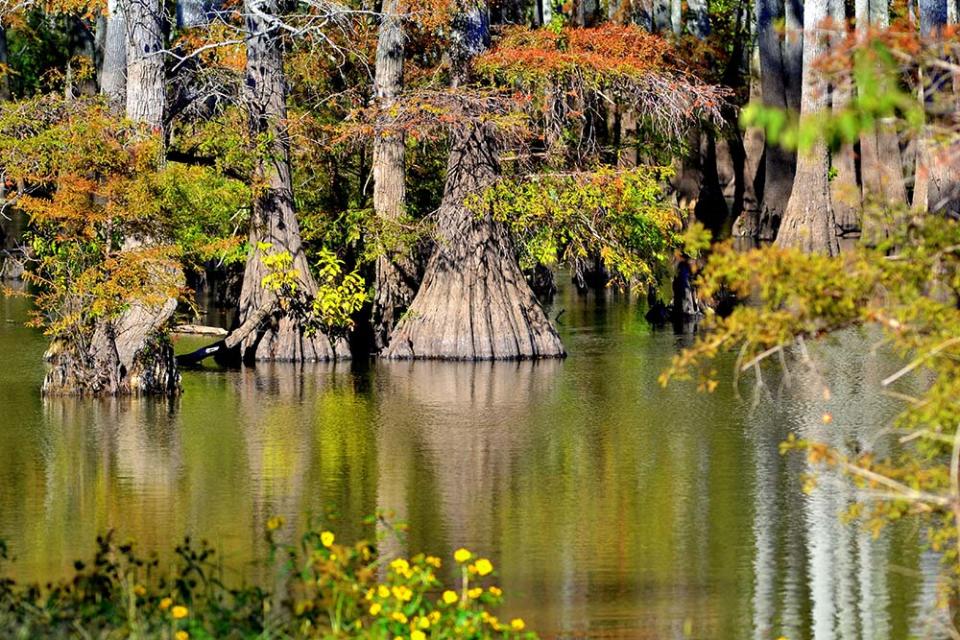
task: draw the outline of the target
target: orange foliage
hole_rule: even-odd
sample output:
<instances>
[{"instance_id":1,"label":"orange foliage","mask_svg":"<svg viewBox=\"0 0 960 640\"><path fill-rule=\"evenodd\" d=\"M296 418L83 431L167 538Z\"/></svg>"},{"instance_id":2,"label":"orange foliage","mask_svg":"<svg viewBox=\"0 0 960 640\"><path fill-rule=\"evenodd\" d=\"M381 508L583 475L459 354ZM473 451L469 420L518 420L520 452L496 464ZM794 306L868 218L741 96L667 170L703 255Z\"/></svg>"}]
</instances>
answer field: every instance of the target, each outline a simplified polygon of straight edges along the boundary
<instances>
[{"instance_id":1,"label":"orange foliage","mask_svg":"<svg viewBox=\"0 0 960 640\"><path fill-rule=\"evenodd\" d=\"M522 27L510 27L504 31L496 46L476 59L475 66L478 71L489 74L498 73L516 77L543 78L573 73L584 74L637 76L653 70L664 70L670 66L666 60L671 48L664 39L632 25L605 24L594 28L564 28L559 34L547 29L532 30Z\"/></svg>"}]
</instances>

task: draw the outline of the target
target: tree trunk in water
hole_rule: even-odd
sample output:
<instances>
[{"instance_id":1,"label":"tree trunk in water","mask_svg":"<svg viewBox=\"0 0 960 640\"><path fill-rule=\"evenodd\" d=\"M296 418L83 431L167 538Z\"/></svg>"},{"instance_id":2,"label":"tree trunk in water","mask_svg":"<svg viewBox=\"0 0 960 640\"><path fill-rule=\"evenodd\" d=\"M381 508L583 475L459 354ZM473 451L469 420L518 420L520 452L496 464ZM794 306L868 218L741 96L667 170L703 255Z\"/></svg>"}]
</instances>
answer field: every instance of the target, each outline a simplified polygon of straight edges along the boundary
<instances>
[{"instance_id":1,"label":"tree trunk in water","mask_svg":"<svg viewBox=\"0 0 960 640\"><path fill-rule=\"evenodd\" d=\"M834 176L830 182L832 203L838 231L842 234L859 232L862 207L860 186L857 181L854 147L852 143L844 143L833 155L831 159ZM842 45L846 30L845 0L829 0L833 29L841 30L832 36L832 40ZM837 115L848 107L851 101L852 83L845 81L832 87L831 96L831 109Z\"/></svg>"},{"instance_id":2,"label":"tree trunk in water","mask_svg":"<svg viewBox=\"0 0 960 640\"><path fill-rule=\"evenodd\" d=\"M559 338L526 282L517 264L514 246L506 230L487 213L481 217L464 205L464 198L489 186L499 176L495 145L488 127L478 123L457 136L450 152L445 191L439 213L437 246L427 268L423 283L408 312L396 327L385 355L390 358L420 358L474 360L535 358L564 356L564 350Z\"/></svg>"},{"instance_id":3,"label":"tree trunk in water","mask_svg":"<svg viewBox=\"0 0 960 640\"><path fill-rule=\"evenodd\" d=\"M105 34L102 57L102 65L100 77L100 91L112 106L122 109L126 101L126 23L123 10L123 0L109 0Z\"/></svg>"},{"instance_id":4,"label":"tree trunk in water","mask_svg":"<svg viewBox=\"0 0 960 640\"><path fill-rule=\"evenodd\" d=\"M266 17L276 13L276 0L247 0L244 4L247 30L246 41L247 58L244 98L248 110L252 139L270 139L269 147L257 160L252 181L256 186L252 207L249 256L247 260L241 292L238 320L240 324L275 297L276 293L263 285L263 279L271 272L263 260L266 254L288 252L292 259L291 269L298 274L298 292L311 300L318 290L302 247L298 223L295 215L288 135L283 124L286 119L286 92L280 35ZM343 339L332 340L318 331L309 335L303 319L281 309L268 324L241 342L243 360L312 361L350 357L347 345Z\"/></svg>"},{"instance_id":5,"label":"tree trunk in water","mask_svg":"<svg viewBox=\"0 0 960 640\"><path fill-rule=\"evenodd\" d=\"M755 7L762 101L765 107L784 110L799 110L799 98L795 86L800 84L800 76L796 75L796 50L802 47L802 41L796 30L795 10L786 11L781 0L757 0ZM764 162L762 173L762 197L757 228L752 231L756 239L771 240L775 238L791 193L796 167L796 154L782 148L778 143L765 141ZM779 25L784 20L788 30L783 40L778 34Z\"/></svg>"},{"instance_id":6,"label":"tree trunk in water","mask_svg":"<svg viewBox=\"0 0 960 640\"><path fill-rule=\"evenodd\" d=\"M906 187L903 176L903 165L897 132L893 121L879 121L873 129L862 131L860 140L862 199L865 204L873 202L885 209L905 206L907 199ZM870 28L886 29L889 25L889 8L886 0L856 0L855 6L857 31L862 38ZM862 237L867 244L875 244L884 238L888 233L881 221L869 215L862 220Z\"/></svg>"},{"instance_id":7,"label":"tree trunk in water","mask_svg":"<svg viewBox=\"0 0 960 640\"><path fill-rule=\"evenodd\" d=\"M101 394L118 395L158 394L171 395L179 392L180 382L172 347L165 330L177 307L177 298L169 298L159 305L148 305L138 300L131 300L128 308L118 318L97 323L89 347L83 348L73 345L53 345L49 358L52 365L45 378L43 391L50 394ZM165 75L161 51L164 44L163 7L161 2L152 0L130 0L125 8L129 27L126 33L126 50L127 58L126 115L128 119L146 124L154 133L163 136L165 100ZM183 285L183 276L178 267L154 265L152 275L158 281L168 280ZM134 251L153 243L155 239L127 237L122 251Z\"/></svg>"},{"instance_id":8,"label":"tree trunk in water","mask_svg":"<svg viewBox=\"0 0 960 640\"><path fill-rule=\"evenodd\" d=\"M797 160L797 171L792 191L776 241L778 246L798 248L804 251L837 255L839 251L828 176L830 158L824 142L820 141L810 150L799 154ZM804 3L803 85L801 108L801 120L815 117L827 107L828 96L825 83L819 71L814 68L814 63L825 51L825 39L820 31L822 24L829 14L828 0L814 0Z\"/></svg>"},{"instance_id":9,"label":"tree trunk in water","mask_svg":"<svg viewBox=\"0 0 960 640\"><path fill-rule=\"evenodd\" d=\"M376 264L376 292L373 305L373 316L375 343L378 350L386 348L390 334L402 314L413 300L418 282L416 265L408 249L402 246L398 252L391 247L384 247L387 253L379 257ZM397 223L404 213L405 199L405 141L401 132L375 136L373 147L373 177L374 181L373 202L375 211L387 228ZM402 88L404 53L402 19L398 12L398 0L385 0L382 9L382 21L379 29L376 61L375 92L384 115L394 103Z\"/></svg>"}]
</instances>

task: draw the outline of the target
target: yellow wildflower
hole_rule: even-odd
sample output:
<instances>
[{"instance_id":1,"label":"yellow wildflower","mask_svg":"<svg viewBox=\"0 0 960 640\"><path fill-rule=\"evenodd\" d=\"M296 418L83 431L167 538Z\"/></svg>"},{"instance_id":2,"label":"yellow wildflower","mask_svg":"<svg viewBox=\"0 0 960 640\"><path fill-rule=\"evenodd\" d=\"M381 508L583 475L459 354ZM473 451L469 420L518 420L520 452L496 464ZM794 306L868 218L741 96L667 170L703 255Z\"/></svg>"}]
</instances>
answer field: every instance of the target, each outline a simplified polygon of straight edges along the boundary
<instances>
[{"instance_id":1,"label":"yellow wildflower","mask_svg":"<svg viewBox=\"0 0 960 640\"><path fill-rule=\"evenodd\" d=\"M392 592L395 598L405 602L411 600L413 595L412 590L404 585L400 585L392 588Z\"/></svg>"},{"instance_id":2,"label":"yellow wildflower","mask_svg":"<svg viewBox=\"0 0 960 640\"><path fill-rule=\"evenodd\" d=\"M397 611L392 614L392 619L403 624L407 624L408 620L407 616L401 612Z\"/></svg>"},{"instance_id":3,"label":"yellow wildflower","mask_svg":"<svg viewBox=\"0 0 960 640\"><path fill-rule=\"evenodd\" d=\"M321 542L325 548L330 548L333 544L335 539L335 535L329 531L325 531L321 533Z\"/></svg>"},{"instance_id":4,"label":"yellow wildflower","mask_svg":"<svg viewBox=\"0 0 960 640\"><path fill-rule=\"evenodd\" d=\"M380 603L375 603L370 606L369 613L374 616L375 616L381 611L382 607Z\"/></svg>"},{"instance_id":5,"label":"yellow wildflower","mask_svg":"<svg viewBox=\"0 0 960 640\"><path fill-rule=\"evenodd\" d=\"M390 596L390 590L387 586L383 585L379 585L377 589L377 595L382 598L386 598Z\"/></svg>"},{"instance_id":6,"label":"yellow wildflower","mask_svg":"<svg viewBox=\"0 0 960 640\"><path fill-rule=\"evenodd\" d=\"M144 586L139 584L137 584L134 588L134 594L137 596L142 597L146 594L146 590Z\"/></svg>"},{"instance_id":7,"label":"yellow wildflower","mask_svg":"<svg viewBox=\"0 0 960 640\"><path fill-rule=\"evenodd\" d=\"M175 639L178 640L187 640L189 639L189 635L188 631L180 630L175 633Z\"/></svg>"},{"instance_id":8,"label":"yellow wildflower","mask_svg":"<svg viewBox=\"0 0 960 640\"><path fill-rule=\"evenodd\" d=\"M470 560L473 554L468 550L464 548L460 548L455 551L454 556L455 560L459 563L464 563Z\"/></svg>"},{"instance_id":9,"label":"yellow wildflower","mask_svg":"<svg viewBox=\"0 0 960 640\"><path fill-rule=\"evenodd\" d=\"M171 613L174 619L181 619L187 616L189 612L186 606L178 605L172 608Z\"/></svg>"},{"instance_id":10,"label":"yellow wildflower","mask_svg":"<svg viewBox=\"0 0 960 640\"><path fill-rule=\"evenodd\" d=\"M284 522L284 518L280 516L275 516L270 518L267 522L267 528L272 531L277 529L283 526Z\"/></svg>"},{"instance_id":11,"label":"yellow wildflower","mask_svg":"<svg viewBox=\"0 0 960 640\"><path fill-rule=\"evenodd\" d=\"M417 622L418 626L422 629L426 629L430 627L431 623L430 619L427 617L420 617Z\"/></svg>"},{"instance_id":12,"label":"yellow wildflower","mask_svg":"<svg viewBox=\"0 0 960 640\"><path fill-rule=\"evenodd\" d=\"M476 561L475 565L477 573L481 576L485 576L491 573L493 569L492 563L486 558L482 558Z\"/></svg>"},{"instance_id":13,"label":"yellow wildflower","mask_svg":"<svg viewBox=\"0 0 960 640\"><path fill-rule=\"evenodd\" d=\"M440 621L441 616L440 612L435 610L429 613L428 618L432 624L436 624Z\"/></svg>"},{"instance_id":14,"label":"yellow wildflower","mask_svg":"<svg viewBox=\"0 0 960 640\"><path fill-rule=\"evenodd\" d=\"M520 618L516 618L512 620L510 624L512 629L516 631L522 631L525 627L525 622Z\"/></svg>"},{"instance_id":15,"label":"yellow wildflower","mask_svg":"<svg viewBox=\"0 0 960 640\"><path fill-rule=\"evenodd\" d=\"M440 568L442 564L441 559L435 556L427 556L425 561L425 563L436 568Z\"/></svg>"},{"instance_id":16,"label":"yellow wildflower","mask_svg":"<svg viewBox=\"0 0 960 640\"><path fill-rule=\"evenodd\" d=\"M442 598L445 603L449 605L455 603L459 598L455 592L451 590L448 590L443 592Z\"/></svg>"},{"instance_id":17,"label":"yellow wildflower","mask_svg":"<svg viewBox=\"0 0 960 640\"><path fill-rule=\"evenodd\" d=\"M159 607L161 610L165 610L170 607L172 603L172 599L168 597L164 597L161 601L160 600Z\"/></svg>"},{"instance_id":18,"label":"yellow wildflower","mask_svg":"<svg viewBox=\"0 0 960 640\"><path fill-rule=\"evenodd\" d=\"M484 590L480 587L476 587L471 589L467 592L468 596L473 599L480 597Z\"/></svg>"},{"instance_id":19,"label":"yellow wildflower","mask_svg":"<svg viewBox=\"0 0 960 640\"><path fill-rule=\"evenodd\" d=\"M495 586L490 586L489 589L490 594L496 597L500 597L503 593L501 589Z\"/></svg>"},{"instance_id":20,"label":"yellow wildflower","mask_svg":"<svg viewBox=\"0 0 960 640\"><path fill-rule=\"evenodd\" d=\"M407 560L402 558L397 558L390 563L390 567L396 572L401 574L405 572L409 569L409 564Z\"/></svg>"},{"instance_id":21,"label":"yellow wildflower","mask_svg":"<svg viewBox=\"0 0 960 640\"><path fill-rule=\"evenodd\" d=\"M426 634L422 631L418 629L412 631L410 636L410 640L426 640Z\"/></svg>"},{"instance_id":22,"label":"yellow wildflower","mask_svg":"<svg viewBox=\"0 0 960 640\"><path fill-rule=\"evenodd\" d=\"M371 601L375 593L375 589L371 588L369 589L368 589L365 595L365 599L369 601L370 599Z\"/></svg>"}]
</instances>

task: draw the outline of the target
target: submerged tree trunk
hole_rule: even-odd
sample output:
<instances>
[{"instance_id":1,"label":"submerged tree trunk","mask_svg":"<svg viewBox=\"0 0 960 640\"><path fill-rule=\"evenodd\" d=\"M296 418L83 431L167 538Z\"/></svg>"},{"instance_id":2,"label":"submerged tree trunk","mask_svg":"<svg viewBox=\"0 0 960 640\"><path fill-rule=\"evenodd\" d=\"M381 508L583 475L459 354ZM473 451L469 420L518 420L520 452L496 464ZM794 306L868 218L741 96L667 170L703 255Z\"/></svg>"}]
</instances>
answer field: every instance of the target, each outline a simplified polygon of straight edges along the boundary
<instances>
[{"instance_id":1,"label":"submerged tree trunk","mask_svg":"<svg viewBox=\"0 0 960 640\"><path fill-rule=\"evenodd\" d=\"M776 242L778 246L798 248L803 251L837 255L839 251L829 181L830 158L825 143L819 140L811 149L798 154L796 176ZM814 63L826 50L824 34L820 30L829 13L829 0L813 0L805 3L804 10L803 82L801 109L801 120L814 118L828 107L828 96L824 80L818 70L814 68Z\"/></svg>"},{"instance_id":2,"label":"submerged tree trunk","mask_svg":"<svg viewBox=\"0 0 960 640\"><path fill-rule=\"evenodd\" d=\"M277 9L276 0L247 0L244 4L247 28L246 43L247 59L244 92L252 140L269 140L268 148L257 158L252 181L255 185L250 230L250 253L247 260L241 292L238 319L241 325L278 295L262 282L271 272L264 260L266 256L287 252L291 258L290 269L296 273L298 281L297 294L310 301L318 290L302 247L298 223L295 215L288 134L284 127L286 116L286 95L280 34L267 20ZM318 331L310 333L303 317L280 304L277 310L258 331L243 340L241 348L243 360L312 361L349 357L346 340L332 340Z\"/></svg>"},{"instance_id":3,"label":"submerged tree trunk","mask_svg":"<svg viewBox=\"0 0 960 640\"><path fill-rule=\"evenodd\" d=\"M373 305L373 316L375 343L378 350L387 346L389 335L402 314L412 302L418 284L416 265L408 248L387 246L385 255L379 257L376 264L376 292ZM403 217L405 202L405 141L402 133L389 133L375 137L373 145L373 177L374 181L373 202L376 214L380 217L389 236L394 236L396 229L390 229ZM398 0L386 0L383 4L376 59L375 92L382 114L386 113L395 102L402 88L404 55L404 36L402 19L398 12Z\"/></svg>"},{"instance_id":4,"label":"submerged tree trunk","mask_svg":"<svg viewBox=\"0 0 960 640\"><path fill-rule=\"evenodd\" d=\"M412 305L393 333L385 356L392 358L426 358L476 360L552 357L565 355L560 339L526 282L517 264L514 246L506 230L487 213L482 216L464 206L464 199L491 184L498 174L495 145L487 125L477 124L457 136L451 149L444 196L439 212L437 247L428 265L423 283Z\"/></svg>"},{"instance_id":5,"label":"submerged tree trunk","mask_svg":"<svg viewBox=\"0 0 960 640\"><path fill-rule=\"evenodd\" d=\"M517 263L515 248L507 230L493 219L489 210L481 215L465 206L465 199L491 185L500 174L492 125L473 121L454 134L448 161L445 189L438 215L436 247L427 267L422 284L411 306L394 331L384 355L390 358L419 358L476 360L557 357L565 355L558 335L530 289ZM453 18L454 35L450 55L454 87L469 81L469 60L489 45L489 22L484 3L479 3Z\"/></svg>"},{"instance_id":6,"label":"submerged tree trunk","mask_svg":"<svg viewBox=\"0 0 960 640\"><path fill-rule=\"evenodd\" d=\"M180 378L166 329L177 307L177 299L172 297L153 305L137 299L130 300L128 308L117 317L97 323L89 346L55 344L47 355L52 364L44 382L44 392L51 394L158 394L171 395L179 392ZM126 34L126 117L135 122L143 123L156 135L163 135L165 104L165 78L163 58L160 53L164 45L163 5L159 0L130 0L125 4L128 23ZM165 282L183 286L183 273L175 266L156 264L151 266L150 276L156 283ZM155 238L127 236L122 251L136 251L157 242Z\"/></svg>"}]
</instances>

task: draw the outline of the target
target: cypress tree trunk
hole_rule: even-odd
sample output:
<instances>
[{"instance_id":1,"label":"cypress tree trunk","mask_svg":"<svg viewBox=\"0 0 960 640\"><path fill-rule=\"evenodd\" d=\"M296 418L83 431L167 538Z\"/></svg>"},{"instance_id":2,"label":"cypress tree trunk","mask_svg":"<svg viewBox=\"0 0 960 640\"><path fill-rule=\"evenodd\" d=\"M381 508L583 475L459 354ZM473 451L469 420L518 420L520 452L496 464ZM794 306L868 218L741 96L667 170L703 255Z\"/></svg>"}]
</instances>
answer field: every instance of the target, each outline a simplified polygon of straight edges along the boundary
<instances>
[{"instance_id":1,"label":"cypress tree trunk","mask_svg":"<svg viewBox=\"0 0 960 640\"><path fill-rule=\"evenodd\" d=\"M268 17L277 13L277 0L246 0L244 4L247 30L246 40L247 62L243 96L248 110L251 138L269 140L267 150L257 158L252 181L255 185L249 238L251 249L246 265L240 298L238 319L240 324L260 312L261 307L269 306L273 309L266 323L240 343L243 360L312 361L350 357L346 342L341 339L331 340L319 332L309 334L302 318L293 313L285 312L273 291L263 285L263 279L271 272L262 259L267 255L287 251L292 259L292 268L298 275L298 293L311 300L318 288L302 248L298 223L295 215L288 135L283 124L286 119L286 92L281 43L277 29L270 24Z\"/></svg>"},{"instance_id":2,"label":"cypress tree trunk","mask_svg":"<svg viewBox=\"0 0 960 640\"><path fill-rule=\"evenodd\" d=\"M165 39L163 0L120 0L124 5L123 10L126 23L127 42L126 53L126 114L129 119L146 124L156 132L162 132L166 113L165 74L163 50Z\"/></svg>"},{"instance_id":3,"label":"cypress tree trunk","mask_svg":"<svg viewBox=\"0 0 960 640\"><path fill-rule=\"evenodd\" d=\"M526 282L518 266L513 245L506 231L487 214L481 217L463 205L464 198L496 181L498 173L495 145L488 127L477 123L454 140L449 159L445 191L439 214L437 247L428 265L423 282L408 312L396 327L385 355L391 358L428 358L474 360L532 358L562 356L564 351L559 338Z\"/></svg>"},{"instance_id":4,"label":"cypress tree trunk","mask_svg":"<svg viewBox=\"0 0 960 640\"><path fill-rule=\"evenodd\" d=\"M792 191L776 241L778 246L798 248L806 252L814 252L837 255L839 251L828 177L830 158L825 144L821 141L815 144L813 148L798 155L797 170ZM829 14L829 0L813 0L805 3L804 10L803 81L801 109L801 120L811 118L828 107L828 93L820 72L814 68L814 62L826 51L825 38L821 31L821 26Z\"/></svg>"},{"instance_id":5,"label":"cypress tree trunk","mask_svg":"<svg viewBox=\"0 0 960 640\"><path fill-rule=\"evenodd\" d=\"M387 246L388 253L378 258L376 265L376 292L373 305L373 318L376 348L381 349L387 346L389 334L413 299L418 282L416 265L407 248L396 251ZM387 230L403 216L405 201L405 137L398 132L375 137L373 145L373 175L374 183L373 200L375 212L383 221ZM384 114L394 104L402 88L404 53L404 35L401 17L398 12L398 0L385 0L382 9L382 21L379 29L376 61L375 84L376 97Z\"/></svg>"},{"instance_id":6,"label":"cypress tree trunk","mask_svg":"<svg viewBox=\"0 0 960 640\"><path fill-rule=\"evenodd\" d=\"M763 193L764 168L765 160L764 150L765 142L765 134L762 128L754 126L746 129L742 138L743 164L741 179L743 183L742 208L735 220L732 232L735 237L759 238L760 224L760 200ZM749 89L751 102L761 102L759 47L754 47L750 57L750 66ZM756 23L754 18L751 31L755 33Z\"/></svg>"},{"instance_id":7,"label":"cypress tree trunk","mask_svg":"<svg viewBox=\"0 0 960 640\"><path fill-rule=\"evenodd\" d=\"M100 75L100 91L107 99L110 104L122 109L126 99L126 22L123 9L123 2L119 0L108 0L108 5L106 21L106 33L103 41L102 64Z\"/></svg>"},{"instance_id":8,"label":"cypress tree trunk","mask_svg":"<svg viewBox=\"0 0 960 640\"><path fill-rule=\"evenodd\" d=\"M874 129L862 131L860 139L862 198L864 203L873 202L885 208L903 206L907 201L906 186L903 177L903 165L897 132L893 121L878 122ZM886 0L856 0L855 6L857 31L862 38L871 27L885 30L889 25L889 8ZM875 244L887 235L887 231L874 217L868 216L862 220L862 238L869 244Z\"/></svg>"},{"instance_id":9,"label":"cypress tree trunk","mask_svg":"<svg viewBox=\"0 0 960 640\"><path fill-rule=\"evenodd\" d=\"M119 317L99 322L95 328L90 345L53 345L48 355L51 365L44 382L43 391L50 394L92 394L96 395L157 394L171 395L179 392L180 382L172 347L165 330L177 307L177 298L169 298L162 303L150 305L136 299L131 300L127 309ZM161 0L129 0L125 6L128 28L126 35L126 117L132 121L144 123L155 133L163 135L165 104L165 72L161 51L164 45L163 7ZM176 268L156 265L151 275L159 281L183 282L183 274ZM122 251L133 251L153 243L154 238L127 236Z\"/></svg>"},{"instance_id":10,"label":"cypress tree trunk","mask_svg":"<svg viewBox=\"0 0 960 640\"><path fill-rule=\"evenodd\" d=\"M800 77L797 73L798 48L802 51L802 40L797 31L795 22L796 12L792 9L788 12L781 0L756 0L756 22L762 102L766 107L784 110L799 110L799 96L796 89L800 83ZM775 238L791 193L796 167L796 154L784 149L778 144L765 141L764 159L759 191L762 195L758 223L755 228L746 230L747 234L759 239L770 240ZM787 32L783 40L778 32L781 22L786 24Z\"/></svg>"},{"instance_id":11,"label":"cypress tree trunk","mask_svg":"<svg viewBox=\"0 0 960 640\"><path fill-rule=\"evenodd\" d=\"M832 203L838 231L842 234L859 231L862 206L860 186L857 181L854 147L852 143L845 143L832 155L831 162L834 172L834 177L830 182ZM841 44L846 34L845 0L830 0L830 9L832 21L832 28L836 30L832 39ZM839 113L849 106L852 90L852 83L848 81L833 86L831 90L831 107L834 113Z\"/></svg>"},{"instance_id":12,"label":"cypress tree trunk","mask_svg":"<svg viewBox=\"0 0 960 640\"><path fill-rule=\"evenodd\" d=\"M482 216L464 206L464 198L490 185L499 175L496 146L490 124L471 123L454 136L449 157L444 195L438 214L437 245L427 267L423 282L409 310L392 334L385 357L476 360L554 357L565 355L560 339L526 282L517 264L514 246L506 230L493 220L488 211ZM488 41L488 21L484 4L476 4L473 9L461 12L455 19L451 56L455 88L466 81L469 58L484 49Z\"/></svg>"}]
</instances>

